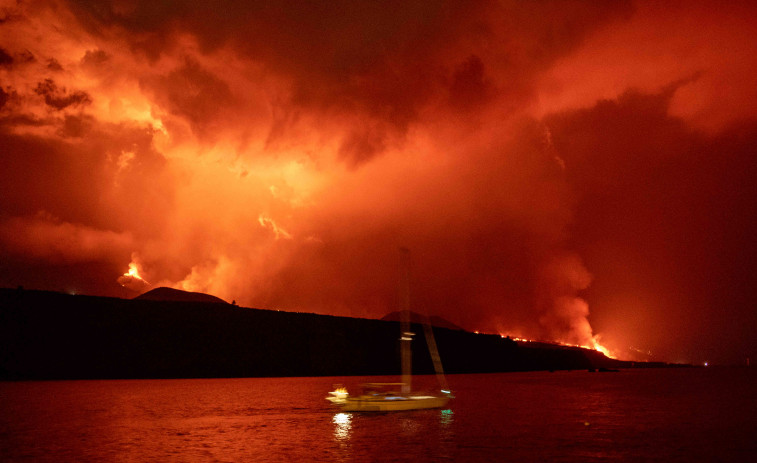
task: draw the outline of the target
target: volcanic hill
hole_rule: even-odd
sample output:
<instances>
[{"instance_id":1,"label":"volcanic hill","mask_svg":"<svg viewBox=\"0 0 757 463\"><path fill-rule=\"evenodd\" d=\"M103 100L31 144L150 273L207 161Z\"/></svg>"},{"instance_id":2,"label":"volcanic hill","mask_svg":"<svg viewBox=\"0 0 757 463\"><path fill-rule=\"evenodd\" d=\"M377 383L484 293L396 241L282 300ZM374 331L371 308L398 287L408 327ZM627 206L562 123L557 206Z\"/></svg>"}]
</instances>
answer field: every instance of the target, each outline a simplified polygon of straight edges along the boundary
<instances>
[{"instance_id":1,"label":"volcanic hill","mask_svg":"<svg viewBox=\"0 0 757 463\"><path fill-rule=\"evenodd\" d=\"M0 289L0 380L221 377L391 375L399 374L398 322L246 308L226 303L212 296L160 288L134 299L126 299L65 294L56 292L16 289ZM629 367L633 364L608 358L598 352L580 348L526 347L498 335L476 334L457 329L435 327L434 331L440 355L447 373L473 373L538 370L589 369ZM413 373L433 373L431 358L424 342L415 342L413 352ZM410 329L421 334L424 328L414 322Z\"/></svg>"},{"instance_id":2,"label":"volcanic hill","mask_svg":"<svg viewBox=\"0 0 757 463\"><path fill-rule=\"evenodd\" d=\"M218 303L227 304L227 302L215 296L203 293L195 292L191 292L165 287L159 287L141 294L133 299L140 300L165 301L184 302Z\"/></svg>"}]
</instances>

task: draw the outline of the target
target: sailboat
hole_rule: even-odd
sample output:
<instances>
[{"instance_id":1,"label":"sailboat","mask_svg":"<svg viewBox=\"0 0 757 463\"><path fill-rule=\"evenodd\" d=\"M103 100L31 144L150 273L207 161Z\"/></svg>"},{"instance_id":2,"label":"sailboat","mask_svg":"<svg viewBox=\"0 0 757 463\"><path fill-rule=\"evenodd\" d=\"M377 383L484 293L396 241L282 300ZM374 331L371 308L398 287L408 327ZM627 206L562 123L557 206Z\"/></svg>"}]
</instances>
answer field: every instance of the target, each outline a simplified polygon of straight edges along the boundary
<instances>
[{"instance_id":1,"label":"sailboat","mask_svg":"<svg viewBox=\"0 0 757 463\"><path fill-rule=\"evenodd\" d=\"M346 388L338 387L325 398L343 411L367 412L372 411L384 412L439 408L444 407L453 396L447 385L432 328L428 320L424 324L424 331L427 343L433 362L440 388L439 393L421 393L412 391L412 365L411 344L414 334L410 330L409 289L409 251L404 248L400 249L402 271L401 286L401 315L400 330L402 381L398 383L367 383L362 385L362 392L357 395L350 395Z\"/></svg>"}]
</instances>

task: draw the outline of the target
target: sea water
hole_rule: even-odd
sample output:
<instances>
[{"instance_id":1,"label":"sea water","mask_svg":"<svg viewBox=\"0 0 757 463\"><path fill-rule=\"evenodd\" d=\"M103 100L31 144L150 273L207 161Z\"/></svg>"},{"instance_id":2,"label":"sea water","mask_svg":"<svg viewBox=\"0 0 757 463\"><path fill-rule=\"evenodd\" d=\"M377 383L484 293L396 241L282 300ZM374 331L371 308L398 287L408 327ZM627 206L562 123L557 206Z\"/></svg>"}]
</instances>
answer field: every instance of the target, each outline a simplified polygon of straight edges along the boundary
<instances>
[{"instance_id":1,"label":"sea water","mask_svg":"<svg viewBox=\"0 0 757 463\"><path fill-rule=\"evenodd\" d=\"M757 461L757 373L754 369L682 368L678 369L641 369L591 373L586 371L453 375L446 377L456 397L445 409L382 413L342 413L332 408L324 398L337 382L352 388L362 381L396 381L388 377L66 381L0 383L0 461L302 461L414 461L488 461L535 462L649 461L670 462L715 461ZM433 377L420 378L421 386L433 386Z\"/></svg>"}]
</instances>

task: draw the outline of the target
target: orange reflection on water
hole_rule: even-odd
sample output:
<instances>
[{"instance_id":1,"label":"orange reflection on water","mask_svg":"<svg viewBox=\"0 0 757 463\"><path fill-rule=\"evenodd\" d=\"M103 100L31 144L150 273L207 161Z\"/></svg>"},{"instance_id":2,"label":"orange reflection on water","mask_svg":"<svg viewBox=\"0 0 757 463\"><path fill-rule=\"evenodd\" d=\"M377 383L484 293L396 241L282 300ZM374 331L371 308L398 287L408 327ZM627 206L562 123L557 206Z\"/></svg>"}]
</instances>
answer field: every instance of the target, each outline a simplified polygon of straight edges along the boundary
<instances>
[{"instance_id":1,"label":"orange reflection on water","mask_svg":"<svg viewBox=\"0 0 757 463\"><path fill-rule=\"evenodd\" d=\"M334 433L334 437L337 441L342 442L347 441L350 436L352 426L351 422L352 416L350 413L345 413L336 413L331 421L335 424Z\"/></svg>"}]
</instances>

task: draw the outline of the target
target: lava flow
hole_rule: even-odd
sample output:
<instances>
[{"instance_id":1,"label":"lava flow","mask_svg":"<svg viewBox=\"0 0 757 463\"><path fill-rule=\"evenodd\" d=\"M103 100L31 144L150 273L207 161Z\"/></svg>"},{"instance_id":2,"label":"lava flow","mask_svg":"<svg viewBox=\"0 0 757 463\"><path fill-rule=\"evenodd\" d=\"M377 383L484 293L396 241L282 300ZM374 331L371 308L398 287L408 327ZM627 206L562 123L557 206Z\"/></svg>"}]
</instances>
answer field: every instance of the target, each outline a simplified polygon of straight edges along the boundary
<instances>
[{"instance_id":1,"label":"lava flow","mask_svg":"<svg viewBox=\"0 0 757 463\"><path fill-rule=\"evenodd\" d=\"M585 349L594 350L601 353L609 358L616 359L618 358L611 350L599 343L596 337L592 339L590 345L580 345L557 341L539 341L521 337L512 336L504 334L499 334L503 338L509 338L517 342L550 344L569 347L577 347Z\"/></svg>"},{"instance_id":2,"label":"lava flow","mask_svg":"<svg viewBox=\"0 0 757 463\"><path fill-rule=\"evenodd\" d=\"M610 358L611 358L615 359L616 357L611 352L611 351L604 346L599 343L596 338L592 338L592 345L588 346L579 346L581 347L598 351L599 352Z\"/></svg>"},{"instance_id":3,"label":"lava flow","mask_svg":"<svg viewBox=\"0 0 757 463\"><path fill-rule=\"evenodd\" d=\"M128 289L138 292L144 292L151 284L140 275L139 266L133 258L129 265L128 271L118 278L117 281L120 285Z\"/></svg>"}]
</instances>

